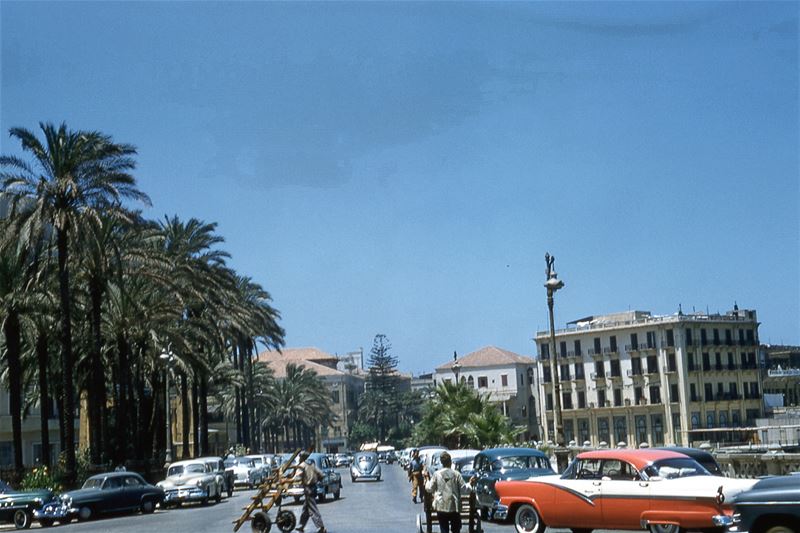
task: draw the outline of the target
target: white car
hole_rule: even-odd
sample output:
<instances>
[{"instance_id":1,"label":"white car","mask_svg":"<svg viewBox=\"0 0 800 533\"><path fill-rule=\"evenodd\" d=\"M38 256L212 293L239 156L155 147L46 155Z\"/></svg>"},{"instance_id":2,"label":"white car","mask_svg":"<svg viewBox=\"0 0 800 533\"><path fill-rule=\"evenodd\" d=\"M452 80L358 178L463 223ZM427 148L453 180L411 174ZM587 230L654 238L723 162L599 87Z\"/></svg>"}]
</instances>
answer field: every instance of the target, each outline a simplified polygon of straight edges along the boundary
<instances>
[{"instance_id":1,"label":"white car","mask_svg":"<svg viewBox=\"0 0 800 533\"><path fill-rule=\"evenodd\" d=\"M205 461L199 460L188 460L173 463L168 467L167 477L156 485L164 490L164 498L162 506L179 506L187 502L200 502L205 506L212 498L218 503L221 499L223 487L219 485L216 475Z\"/></svg>"},{"instance_id":2,"label":"white car","mask_svg":"<svg viewBox=\"0 0 800 533\"><path fill-rule=\"evenodd\" d=\"M252 459L242 456L228 459L224 462L226 469L232 469L234 473L234 487L242 487L253 488L263 478L261 468L257 467Z\"/></svg>"}]
</instances>

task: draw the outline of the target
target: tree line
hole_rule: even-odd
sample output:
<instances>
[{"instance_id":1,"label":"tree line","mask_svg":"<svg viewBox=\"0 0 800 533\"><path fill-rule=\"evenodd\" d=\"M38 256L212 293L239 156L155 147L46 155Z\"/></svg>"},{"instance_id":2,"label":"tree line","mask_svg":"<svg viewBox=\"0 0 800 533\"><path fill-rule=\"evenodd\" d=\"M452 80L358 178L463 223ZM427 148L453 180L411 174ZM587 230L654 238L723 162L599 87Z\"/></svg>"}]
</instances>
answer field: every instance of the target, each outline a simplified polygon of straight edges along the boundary
<instances>
[{"instance_id":1,"label":"tree line","mask_svg":"<svg viewBox=\"0 0 800 533\"><path fill-rule=\"evenodd\" d=\"M143 216L140 208L151 205L149 197L136 186L136 148L97 131L71 130L64 124L41 123L39 135L24 128L11 128L9 136L20 144L23 156L0 155L0 354L0 371L10 393L14 470L23 470L21 419L36 404L41 412L42 464L50 465L48 421L52 402L56 408L66 484L74 483L76 471L76 409L80 392L86 393L90 461L94 464L121 464L130 460L154 461L162 458L167 447L165 431L166 371L172 372L180 408L182 456L188 458L192 444L196 456L209 454L209 401L235 424L238 443L263 448L281 442L303 444L313 439L316 428L332 418L327 394L315 372L290 364L286 379L277 381L267 365L255 364L258 346L279 350L285 341L279 313L271 304L270 294L258 283L231 268L215 223L169 215L154 221Z\"/></svg>"}]
</instances>

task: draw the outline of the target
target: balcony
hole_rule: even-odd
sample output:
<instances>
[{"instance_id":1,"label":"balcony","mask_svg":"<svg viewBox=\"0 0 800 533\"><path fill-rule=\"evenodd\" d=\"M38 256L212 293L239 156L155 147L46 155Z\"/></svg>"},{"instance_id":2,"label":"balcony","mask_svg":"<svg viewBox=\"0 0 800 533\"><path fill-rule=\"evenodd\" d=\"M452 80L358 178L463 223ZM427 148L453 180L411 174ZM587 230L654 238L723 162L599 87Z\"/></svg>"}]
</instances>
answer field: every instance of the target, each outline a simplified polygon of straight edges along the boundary
<instances>
[{"instance_id":1,"label":"balcony","mask_svg":"<svg viewBox=\"0 0 800 533\"><path fill-rule=\"evenodd\" d=\"M626 344L625 347L625 351L628 352L638 351L638 345Z\"/></svg>"},{"instance_id":2,"label":"balcony","mask_svg":"<svg viewBox=\"0 0 800 533\"><path fill-rule=\"evenodd\" d=\"M675 367L664 366L663 369L664 374L673 373L677 372L677 368Z\"/></svg>"},{"instance_id":3,"label":"balcony","mask_svg":"<svg viewBox=\"0 0 800 533\"><path fill-rule=\"evenodd\" d=\"M626 373L627 377L634 378L641 378L643 374L642 374L641 370L637 369L627 369Z\"/></svg>"},{"instance_id":4,"label":"balcony","mask_svg":"<svg viewBox=\"0 0 800 533\"><path fill-rule=\"evenodd\" d=\"M618 349L615 347L604 347L603 350L603 354L614 355L618 354Z\"/></svg>"},{"instance_id":5,"label":"balcony","mask_svg":"<svg viewBox=\"0 0 800 533\"><path fill-rule=\"evenodd\" d=\"M598 356L602 356L602 350L596 350L593 348L589 348L587 351L588 355L593 357Z\"/></svg>"},{"instance_id":6,"label":"balcony","mask_svg":"<svg viewBox=\"0 0 800 533\"><path fill-rule=\"evenodd\" d=\"M597 381L601 380L605 380L607 377L606 373L602 373L592 372L590 375L591 379Z\"/></svg>"},{"instance_id":7,"label":"balcony","mask_svg":"<svg viewBox=\"0 0 800 533\"><path fill-rule=\"evenodd\" d=\"M659 371L657 367L652 367L654 368L647 368L646 373L648 375L659 375Z\"/></svg>"}]
</instances>

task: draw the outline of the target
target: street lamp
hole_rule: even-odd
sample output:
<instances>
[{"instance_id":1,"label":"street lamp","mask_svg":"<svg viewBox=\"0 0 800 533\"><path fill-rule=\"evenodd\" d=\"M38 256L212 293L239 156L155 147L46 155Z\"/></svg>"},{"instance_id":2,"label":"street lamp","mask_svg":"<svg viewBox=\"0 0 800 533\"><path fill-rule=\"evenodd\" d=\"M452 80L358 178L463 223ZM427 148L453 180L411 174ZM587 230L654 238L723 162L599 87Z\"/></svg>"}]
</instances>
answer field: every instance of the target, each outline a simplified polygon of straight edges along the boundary
<instances>
[{"instance_id":1,"label":"street lamp","mask_svg":"<svg viewBox=\"0 0 800 533\"><path fill-rule=\"evenodd\" d=\"M175 358L170 346L167 350L158 357L165 362L165 399L166 421L166 429L165 462L170 464L172 461L172 449L173 445L172 441L171 426L170 391L170 371L175 359Z\"/></svg>"},{"instance_id":2,"label":"street lamp","mask_svg":"<svg viewBox=\"0 0 800 533\"><path fill-rule=\"evenodd\" d=\"M457 385L459 382L459 376L462 365L458 362L457 357L457 353L458 352L454 351L453 358L454 361L451 367L455 375L455 381Z\"/></svg>"},{"instance_id":3,"label":"street lamp","mask_svg":"<svg viewBox=\"0 0 800 533\"><path fill-rule=\"evenodd\" d=\"M558 366L556 360L556 349L554 319L553 307L554 303L553 297L555 292L564 287L564 282L558 279L554 267L555 258L546 252L545 258L547 267L546 270L547 279L544 285L547 291L547 303L549 312L550 334L550 358L551 374L553 379L554 413L554 436L556 445L560 447L564 446L563 425L561 403L561 390ZM563 471L566 467L567 458L565 454L557 454L557 461L559 472Z\"/></svg>"}]
</instances>

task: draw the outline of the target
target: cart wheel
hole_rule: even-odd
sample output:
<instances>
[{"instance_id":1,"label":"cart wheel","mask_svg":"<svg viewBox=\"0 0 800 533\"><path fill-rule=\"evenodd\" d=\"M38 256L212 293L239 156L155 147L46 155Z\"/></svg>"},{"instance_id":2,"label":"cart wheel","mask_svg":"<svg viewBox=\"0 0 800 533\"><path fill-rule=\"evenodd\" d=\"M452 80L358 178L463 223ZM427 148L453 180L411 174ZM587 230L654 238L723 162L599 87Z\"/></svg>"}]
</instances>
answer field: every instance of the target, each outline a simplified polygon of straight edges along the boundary
<instances>
[{"instance_id":1,"label":"cart wheel","mask_svg":"<svg viewBox=\"0 0 800 533\"><path fill-rule=\"evenodd\" d=\"M296 524L296 518L293 512L288 510L282 510L277 513L276 519L276 525L281 532L286 533L291 531L295 528Z\"/></svg>"},{"instance_id":2,"label":"cart wheel","mask_svg":"<svg viewBox=\"0 0 800 533\"><path fill-rule=\"evenodd\" d=\"M416 522L418 533L425 533L425 532L424 528L425 524L423 520L423 515L418 513L416 516Z\"/></svg>"},{"instance_id":3,"label":"cart wheel","mask_svg":"<svg viewBox=\"0 0 800 533\"><path fill-rule=\"evenodd\" d=\"M251 528L254 533L268 533L271 528L271 523L270 519L266 513L261 511L254 514L251 523Z\"/></svg>"}]
</instances>

